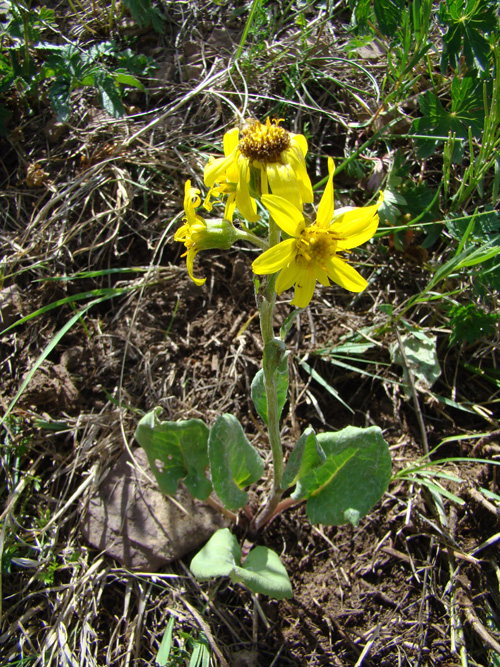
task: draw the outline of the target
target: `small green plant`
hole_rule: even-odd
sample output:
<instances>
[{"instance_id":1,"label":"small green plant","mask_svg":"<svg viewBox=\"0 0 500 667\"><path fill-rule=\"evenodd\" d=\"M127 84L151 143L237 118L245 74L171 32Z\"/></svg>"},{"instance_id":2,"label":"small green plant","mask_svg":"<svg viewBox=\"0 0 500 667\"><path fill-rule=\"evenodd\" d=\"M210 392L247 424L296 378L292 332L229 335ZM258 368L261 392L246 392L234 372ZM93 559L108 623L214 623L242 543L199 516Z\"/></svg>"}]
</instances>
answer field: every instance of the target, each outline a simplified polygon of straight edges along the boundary
<instances>
[{"instance_id":1,"label":"small green plant","mask_svg":"<svg viewBox=\"0 0 500 667\"><path fill-rule=\"evenodd\" d=\"M122 50L112 41L102 41L85 49L74 43L56 44L43 40L46 28L54 23L54 11L46 8L29 9L21 3L14 3L11 9L10 19L3 30L0 52L0 97L4 102L0 107L0 134L7 135L6 123L12 114L13 96L14 90L29 109L39 103L47 84L49 84L48 97L59 121L67 120L71 112L71 94L74 90L87 87L96 90L101 106L112 116L121 117L124 112L122 101L123 91L129 87L144 91L144 86L137 77L148 75L155 67L151 59L143 55L136 56L129 47Z\"/></svg>"}]
</instances>

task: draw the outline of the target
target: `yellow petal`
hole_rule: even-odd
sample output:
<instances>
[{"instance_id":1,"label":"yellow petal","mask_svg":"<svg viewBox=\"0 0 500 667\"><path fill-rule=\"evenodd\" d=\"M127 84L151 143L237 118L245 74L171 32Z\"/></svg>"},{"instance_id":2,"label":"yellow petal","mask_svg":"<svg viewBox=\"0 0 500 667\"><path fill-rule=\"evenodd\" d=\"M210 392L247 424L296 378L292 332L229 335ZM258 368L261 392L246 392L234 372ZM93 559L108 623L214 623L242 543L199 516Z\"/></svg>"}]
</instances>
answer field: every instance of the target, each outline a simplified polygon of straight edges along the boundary
<instances>
[{"instance_id":1,"label":"yellow petal","mask_svg":"<svg viewBox=\"0 0 500 667\"><path fill-rule=\"evenodd\" d=\"M296 176L292 167L290 164L270 163L265 167L271 191L275 195L282 197L292 203L298 208L302 208L302 205Z\"/></svg>"},{"instance_id":2,"label":"yellow petal","mask_svg":"<svg viewBox=\"0 0 500 667\"><path fill-rule=\"evenodd\" d=\"M239 141L239 128L235 127L224 134L223 141L224 153L226 157L230 155L237 148Z\"/></svg>"},{"instance_id":3,"label":"yellow petal","mask_svg":"<svg viewBox=\"0 0 500 667\"><path fill-rule=\"evenodd\" d=\"M257 212L255 200L250 195L248 184L248 180L249 176L248 171L249 163L246 158L243 158L238 161L239 173L239 178L236 190L236 206L243 217L250 222L256 222L260 219L260 215Z\"/></svg>"},{"instance_id":4,"label":"yellow petal","mask_svg":"<svg viewBox=\"0 0 500 667\"><path fill-rule=\"evenodd\" d=\"M317 225L321 228L325 229L329 226L333 216L334 210L334 198L333 177L335 169L333 158L328 158L328 165L329 175L327 183L318 207L317 218Z\"/></svg>"},{"instance_id":5,"label":"yellow petal","mask_svg":"<svg viewBox=\"0 0 500 667\"><path fill-rule=\"evenodd\" d=\"M379 204L367 207L356 207L341 214L339 218L334 221L328 230L338 238L337 250L347 250L359 246L374 236L379 224L379 218L377 211Z\"/></svg>"},{"instance_id":6,"label":"yellow petal","mask_svg":"<svg viewBox=\"0 0 500 667\"><path fill-rule=\"evenodd\" d=\"M299 189L300 198L302 203L312 203L314 198L311 181L308 175L306 165L300 149L293 145L290 149L286 150L283 154L284 159L289 162L294 171Z\"/></svg>"},{"instance_id":7,"label":"yellow petal","mask_svg":"<svg viewBox=\"0 0 500 667\"><path fill-rule=\"evenodd\" d=\"M232 193L228 198L226 204L224 216L226 220L232 221L236 205L236 193Z\"/></svg>"},{"instance_id":8,"label":"yellow petal","mask_svg":"<svg viewBox=\"0 0 500 667\"><path fill-rule=\"evenodd\" d=\"M285 291L291 288L295 284L297 280L300 275L300 267L295 258L280 271L277 279L275 288L277 293L280 294Z\"/></svg>"},{"instance_id":9,"label":"yellow petal","mask_svg":"<svg viewBox=\"0 0 500 667\"><path fill-rule=\"evenodd\" d=\"M295 145L299 148L301 152L304 159L308 150L308 146L307 141L304 135L291 133L291 145Z\"/></svg>"},{"instance_id":10,"label":"yellow petal","mask_svg":"<svg viewBox=\"0 0 500 667\"><path fill-rule=\"evenodd\" d=\"M295 259L295 239L291 238L284 241L270 248L261 255L253 262L252 267L253 272L257 274L272 274L281 269Z\"/></svg>"},{"instance_id":11,"label":"yellow petal","mask_svg":"<svg viewBox=\"0 0 500 667\"><path fill-rule=\"evenodd\" d=\"M199 279L194 277L193 271L193 267L194 259L198 251L191 249L187 253L186 263L187 265L188 273L191 278L196 285L200 286L204 284L207 278Z\"/></svg>"},{"instance_id":12,"label":"yellow petal","mask_svg":"<svg viewBox=\"0 0 500 667\"><path fill-rule=\"evenodd\" d=\"M342 287L353 292L361 292L367 287L368 283L353 267L339 257L334 256L327 260L325 267L331 280Z\"/></svg>"},{"instance_id":13,"label":"yellow petal","mask_svg":"<svg viewBox=\"0 0 500 667\"><path fill-rule=\"evenodd\" d=\"M290 236L298 237L305 227L305 221L302 212L295 206L287 200L281 197L274 195L263 195L261 201L268 210L273 218L280 228Z\"/></svg>"},{"instance_id":14,"label":"yellow petal","mask_svg":"<svg viewBox=\"0 0 500 667\"><path fill-rule=\"evenodd\" d=\"M295 289L294 297L291 304L304 309L310 302L314 293L316 282L315 278L305 269L303 269L298 277Z\"/></svg>"},{"instance_id":15,"label":"yellow petal","mask_svg":"<svg viewBox=\"0 0 500 667\"><path fill-rule=\"evenodd\" d=\"M204 173L204 182L207 187L212 187L216 181L221 180L224 176L225 172L229 169L234 161L237 161L238 155L238 150L236 147L232 152L232 153L225 157L212 160L205 166Z\"/></svg>"}]
</instances>

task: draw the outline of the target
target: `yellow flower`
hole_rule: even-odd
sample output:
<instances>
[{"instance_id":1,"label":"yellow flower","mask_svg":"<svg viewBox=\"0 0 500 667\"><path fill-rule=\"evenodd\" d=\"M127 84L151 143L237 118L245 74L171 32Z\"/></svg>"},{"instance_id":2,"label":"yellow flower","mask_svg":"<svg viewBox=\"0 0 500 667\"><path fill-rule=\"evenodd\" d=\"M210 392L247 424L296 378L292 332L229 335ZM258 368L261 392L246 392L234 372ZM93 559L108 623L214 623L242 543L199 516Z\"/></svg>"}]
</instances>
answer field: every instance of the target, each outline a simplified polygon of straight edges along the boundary
<instances>
[{"instance_id":1,"label":"yellow flower","mask_svg":"<svg viewBox=\"0 0 500 667\"><path fill-rule=\"evenodd\" d=\"M365 242L375 234L379 219L377 211L383 200L382 193L377 204L367 207L346 207L334 212L334 197L333 184L334 164L332 158L328 158L329 178L318 208L316 222L308 225L300 209L281 197L270 195L263 196L262 201L281 229L290 237L266 251L253 262L252 269L257 274L272 274L280 271L276 283L276 292L279 294L295 285L294 297L291 303L301 308L305 308L312 298L317 280L324 286L329 286L329 279L352 292L360 292L366 288L367 282L355 269L337 254L340 251L347 251Z\"/></svg>"},{"instance_id":2,"label":"yellow flower","mask_svg":"<svg viewBox=\"0 0 500 667\"><path fill-rule=\"evenodd\" d=\"M205 221L196 212L196 208L200 206L200 190L191 186L191 181L187 180L185 184L184 209L185 215L183 219L184 223L175 233L174 239L185 244L186 250L182 257L187 256L186 261L189 275L196 285L200 286L205 283L206 279L194 278L193 269L194 258L200 250L219 248L228 250L238 238L238 233L230 222L220 219Z\"/></svg>"},{"instance_id":3,"label":"yellow flower","mask_svg":"<svg viewBox=\"0 0 500 667\"><path fill-rule=\"evenodd\" d=\"M241 136L238 128L233 128L224 134L224 157L210 160L205 169L204 176L205 184L212 189L210 194L229 194L226 210L226 217L231 220L235 205L247 221L256 222L259 218L255 201L256 196L270 193L283 197L301 209L303 204L313 201L312 186L306 169L305 158L308 148L305 136L289 132L279 125L282 120L268 120L265 125L254 119L247 120L241 132Z\"/></svg>"}]
</instances>

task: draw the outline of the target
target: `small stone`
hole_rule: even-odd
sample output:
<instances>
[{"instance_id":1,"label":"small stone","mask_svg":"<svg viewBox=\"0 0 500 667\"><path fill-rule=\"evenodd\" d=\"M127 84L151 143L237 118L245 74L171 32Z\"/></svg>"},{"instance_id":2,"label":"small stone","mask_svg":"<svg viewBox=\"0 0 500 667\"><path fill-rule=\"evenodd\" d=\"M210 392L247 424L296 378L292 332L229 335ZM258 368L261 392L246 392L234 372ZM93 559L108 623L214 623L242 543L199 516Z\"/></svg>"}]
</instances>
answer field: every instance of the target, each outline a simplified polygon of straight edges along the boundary
<instances>
[{"instance_id":1,"label":"small stone","mask_svg":"<svg viewBox=\"0 0 500 667\"><path fill-rule=\"evenodd\" d=\"M181 486L173 499L160 492L156 485L152 485L135 467L128 454L124 453L113 466L111 471L91 497L81 525L82 534L94 547L105 552L129 569L153 572L165 564L179 558L203 545L215 531L228 525L224 517L204 503L194 498ZM146 454L141 447L132 452L139 466L152 476Z\"/></svg>"}]
</instances>

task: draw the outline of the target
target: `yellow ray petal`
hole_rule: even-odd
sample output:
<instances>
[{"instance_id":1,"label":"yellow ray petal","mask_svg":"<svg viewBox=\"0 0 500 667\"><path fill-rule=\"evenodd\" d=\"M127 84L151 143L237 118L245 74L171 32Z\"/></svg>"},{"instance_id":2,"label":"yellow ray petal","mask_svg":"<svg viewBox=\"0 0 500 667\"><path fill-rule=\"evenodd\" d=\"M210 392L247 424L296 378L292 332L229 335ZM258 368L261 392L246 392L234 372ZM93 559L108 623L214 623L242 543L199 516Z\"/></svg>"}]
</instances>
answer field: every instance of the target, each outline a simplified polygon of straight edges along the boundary
<instances>
[{"instance_id":1,"label":"yellow ray petal","mask_svg":"<svg viewBox=\"0 0 500 667\"><path fill-rule=\"evenodd\" d=\"M304 309L310 302L314 293L316 281L307 269L303 269L298 277L295 287L294 297L291 304Z\"/></svg>"},{"instance_id":2,"label":"yellow ray petal","mask_svg":"<svg viewBox=\"0 0 500 667\"><path fill-rule=\"evenodd\" d=\"M255 260L252 265L253 272L257 274L272 274L281 269L294 259L295 239L291 238L284 241L266 251Z\"/></svg>"},{"instance_id":3,"label":"yellow ray petal","mask_svg":"<svg viewBox=\"0 0 500 667\"><path fill-rule=\"evenodd\" d=\"M289 162L296 175L300 196L302 203L312 203L314 200L312 186L301 151L297 147L293 145L283 153L284 159Z\"/></svg>"},{"instance_id":4,"label":"yellow ray petal","mask_svg":"<svg viewBox=\"0 0 500 667\"><path fill-rule=\"evenodd\" d=\"M305 221L302 212L295 206L287 200L282 197L274 195L263 195L261 201L268 210L279 227L289 235L295 237L299 236L302 231L305 227Z\"/></svg>"},{"instance_id":5,"label":"yellow ray petal","mask_svg":"<svg viewBox=\"0 0 500 667\"><path fill-rule=\"evenodd\" d=\"M302 208L302 204L296 175L291 165L278 163L268 163L265 167L271 191L275 195L282 197L290 202L300 209Z\"/></svg>"},{"instance_id":6,"label":"yellow ray petal","mask_svg":"<svg viewBox=\"0 0 500 667\"><path fill-rule=\"evenodd\" d=\"M239 140L239 128L235 127L224 134L223 141L224 153L226 157L232 154L233 151L237 148Z\"/></svg>"},{"instance_id":7,"label":"yellow ray petal","mask_svg":"<svg viewBox=\"0 0 500 667\"><path fill-rule=\"evenodd\" d=\"M277 293L280 294L284 291L288 290L296 283L297 279L300 275L300 268L298 264L294 258L280 272L277 279L275 288Z\"/></svg>"},{"instance_id":8,"label":"yellow ray petal","mask_svg":"<svg viewBox=\"0 0 500 667\"><path fill-rule=\"evenodd\" d=\"M328 158L328 165L329 175L327 183L318 207L317 218L316 224L321 228L326 228L329 226L333 216L334 210L334 198L333 177L335 169L333 158Z\"/></svg>"},{"instance_id":9,"label":"yellow ray petal","mask_svg":"<svg viewBox=\"0 0 500 667\"><path fill-rule=\"evenodd\" d=\"M207 187L212 187L215 182L222 179L225 173L229 168L233 162L237 160L238 149L236 147L229 156L218 158L211 161L205 166L204 173L204 182Z\"/></svg>"},{"instance_id":10,"label":"yellow ray petal","mask_svg":"<svg viewBox=\"0 0 500 667\"><path fill-rule=\"evenodd\" d=\"M373 237L378 227L379 219L377 212L379 204L367 207L356 207L341 214L339 218L334 221L328 230L339 239L337 246L338 250L344 250L356 247Z\"/></svg>"},{"instance_id":11,"label":"yellow ray petal","mask_svg":"<svg viewBox=\"0 0 500 667\"><path fill-rule=\"evenodd\" d=\"M350 291L355 292L361 292L367 287L368 283L353 267L339 257L333 256L325 264L328 275L333 282Z\"/></svg>"},{"instance_id":12,"label":"yellow ray petal","mask_svg":"<svg viewBox=\"0 0 500 667\"><path fill-rule=\"evenodd\" d=\"M206 278L201 279L195 278L193 273L194 267L193 268L194 259L198 251L191 249L187 253L186 263L187 265L188 273L191 278L196 285L200 286L204 284L206 280Z\"/></svg>"},{"instance_id":13,"label":"yellow ray petal","mask_svg":"<svg viewBox=\"0 0 500 667\"><path fill-rule=\"evenodd\" d=\"M250 195L248 184L248 160L244 159L240 159L238 163L239 171L239 178L236 193L236 205L240 213L250 222L256 222L260 219L260 215L257 212L255 200Z\"/></svg>"},{"instance_id":14,"label":"yellow ray petal","mask_svg":"<svg viewBox=\"0 0 500 667\"><path fill-rule=\"evenodd\" d=\"M308 146L307 141L304 135L291 133L291 144L299 147L303 157L305 157L308 151Z\"/></svg>"}]
</instances>

